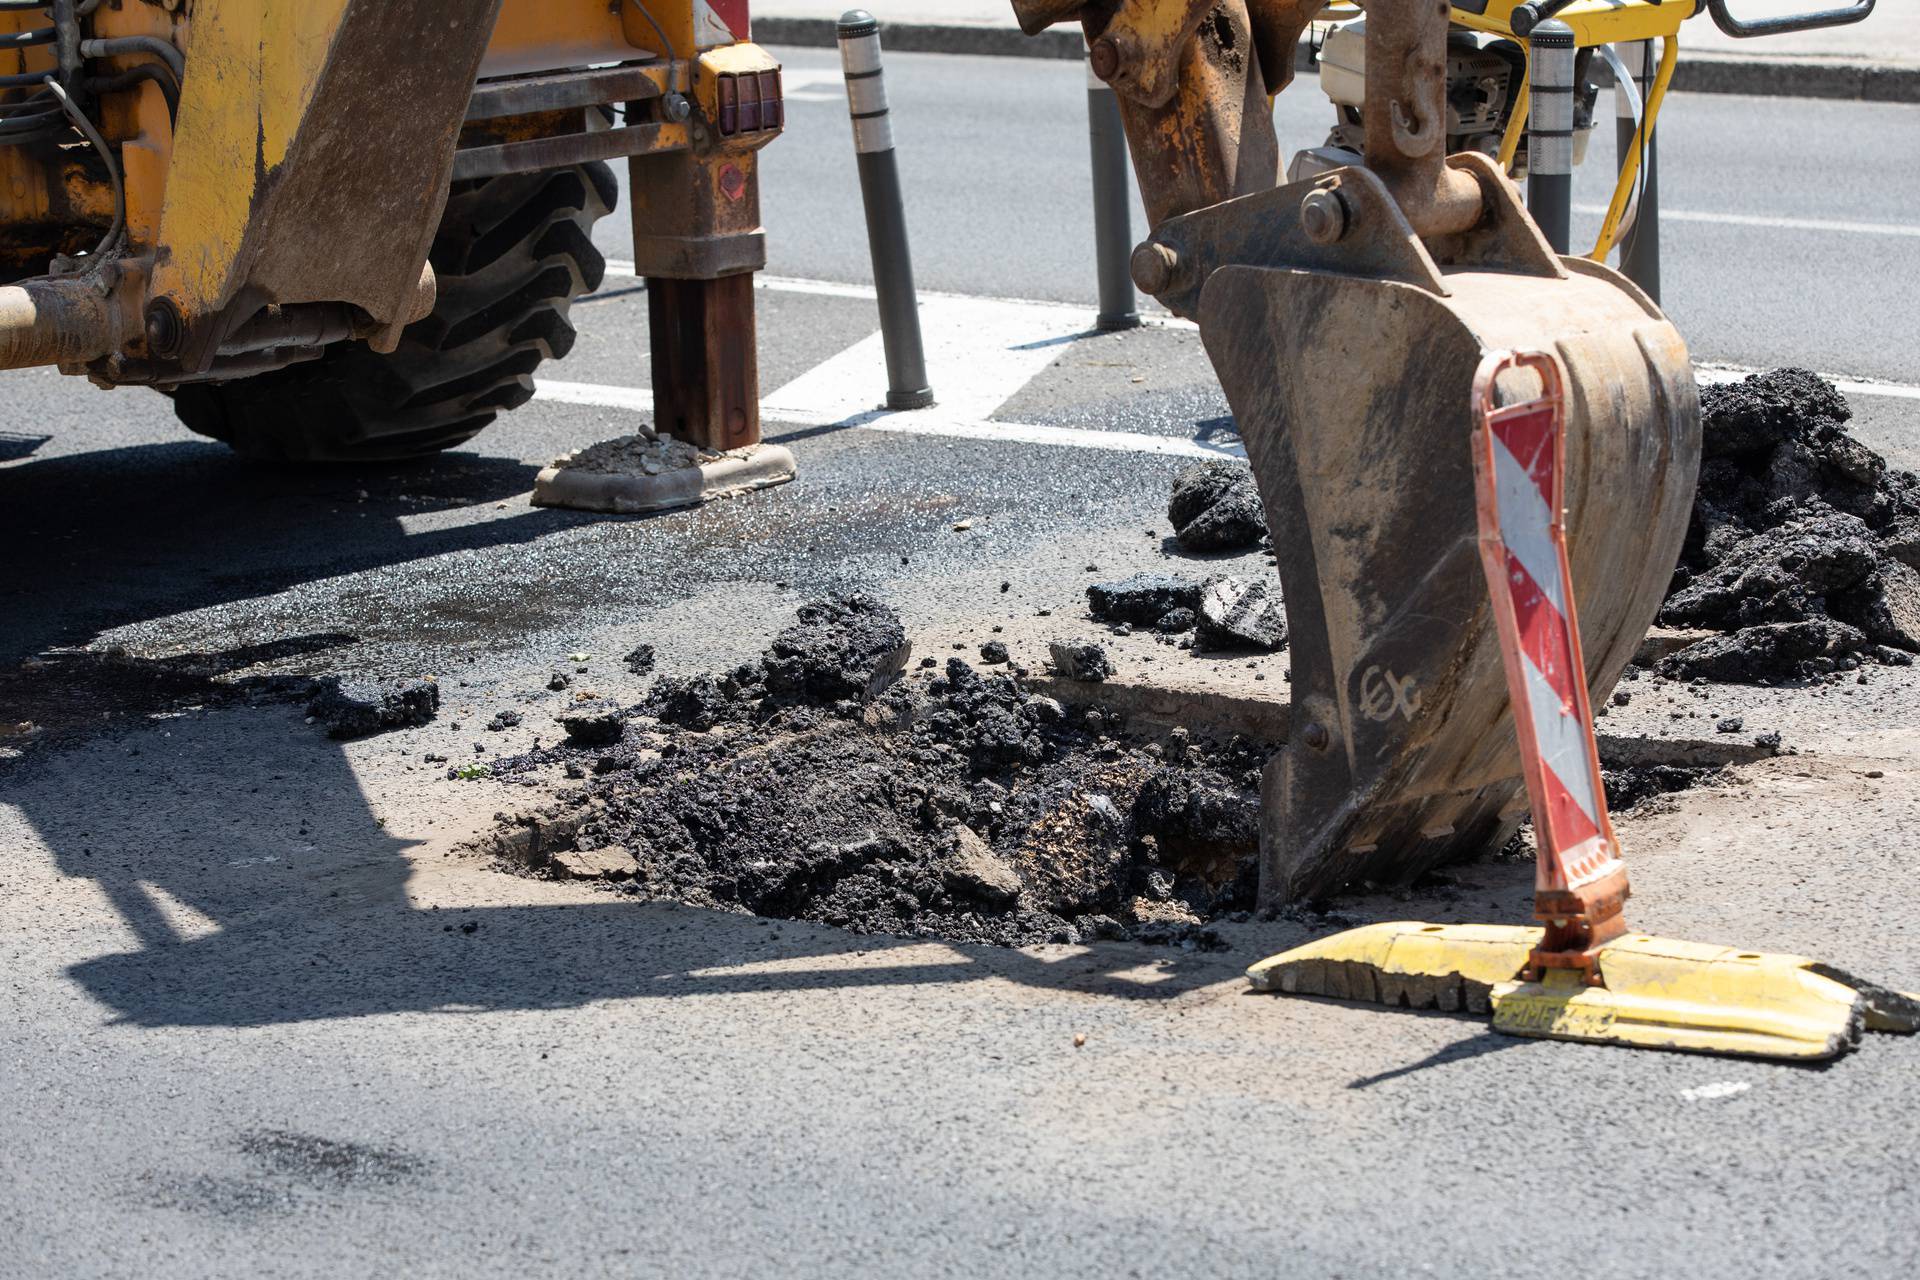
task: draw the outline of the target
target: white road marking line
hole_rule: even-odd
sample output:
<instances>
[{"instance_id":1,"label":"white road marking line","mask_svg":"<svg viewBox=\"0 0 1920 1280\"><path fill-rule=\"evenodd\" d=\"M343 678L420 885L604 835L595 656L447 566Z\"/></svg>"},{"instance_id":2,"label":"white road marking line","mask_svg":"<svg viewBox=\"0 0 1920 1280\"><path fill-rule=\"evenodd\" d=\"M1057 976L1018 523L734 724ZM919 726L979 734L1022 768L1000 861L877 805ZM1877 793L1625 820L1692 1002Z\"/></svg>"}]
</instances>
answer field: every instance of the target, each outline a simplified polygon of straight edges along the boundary
<instances>
[{"instance_id":1,"label":"white road marking line","mask_svg":"<svg viewBox=\"0 0 1920 1280\"><path fill-rule=\"evenodd\" d=\"M928 410L894 413L877 408L887 386L882 339L877 331L763 399L762 410L770 421L807 426L843 426L929 436L1200 458L1245 458L1241 445L1124 431L1107 431L991 420L997 409L1055 361L1076 337L1094 333L1094 309L1057 301L985 297L922 290L920 300L929 375L940 403ZM643 388L539 379L537 399L650 413L653 396ZM755 285L771 291L871 301L876 295L869 285L761 274ZM1920 400L1920 386L1825 375L1846 395ZM1695 366L1702 385L1735 381L1759 370L1715 363ZM1158 327L1194 329L1191 322L1168 316L1148 319ZM609 260L609 275L632 277L632 262Z\"/></svg>"},{"instance_id":2,"label":"white road marking line","mask_svg":"<svg viewBox=\"0 0 1920 1280\"><path fill-rule=\"evenodd\" d=\"M888 432L950 438L1094 449L1177 457L1245 459L1244 449L1236 442L1215 444L1181 437L983 420L969 420L941 413L939 408L907 412L870 411L844 417L800 411L780 411L765 403L762 408L770 420L797 426L844 426ZM640 412L652 410L652 393L643 389L542 379L536 383L536 399L569 404L598 406Z\"/></svg>"},{"instance_id":3,"label":"white road marking line","mask_svg":"<svg viewBox=\"0 0 1920 1280\"><path fill-rule=\"evenodd\" d=\"M1920 400L1920 386L1900 383L1848 379L1834 374L1820 374L1844 394L1851 396L1871 396ZM1756 367L1723 364L1717 363L1695 365L1696 381L1703 385L1716 385L1738 381L1752 374L1765 371Z\"/></svg>"},{"instance_id":4,"label":"white road marking line","mask_svg":"<svg viewBox=\"0 0 1920 1280\"><path fill-rule=\"evenodd\" d=\"M875 301L878 295L872 285L807 278L786 277L762 273L756 277L756 287L770 291L870 301ZM1039 311L1059 311L1084 317L1083 329L1092 330L1097 310L1091 306L1061 301L965 294L922 289L917 291L920 301L948 299L998 302ZM1142 315L1142 327L1197 330L1195 322L1163 312L1150 312ZM635 278L634 264L630 260L606 259L606 275L621 278ZM1144 305L1152 306L1151 300L1145 300Z\"/></svg>"},{"instance_id":5,"label":"white road marking line","mask_svg":"<svg viewBox=\"0 0 1920 1280\"><path fill-rule=\"evenodd\" d=\"M1740 1081L1723 1081L1679 1089L1679 1096L1686 1101L1715 1100L1734 1096L1747 1091L1751 1088L1750 1082Z\"/></svg>"},{"instance_id":6,"label":"white road marking line","mask_svg":"<svg viewBox=\"0 0 1920 1280\"><path fill-rule=\"evenodd\" d=\"M779 414L769 405L768 414L801 425L837 426L947 438L1029 444L1208 459L1245 460L1244 448L1237 442L1216 444L1184 437L966 418L941 414L938 409L896 412L879 411L809 423L789 414Z\"/></svg>"},{"instance_id":7,"label":"white road marking line","mask_svg":"<svg viewBox=\"0 0 1920 1280\"><path fill-rule=\"evenodd\" d=\"M784 68L782 72L782 96L785 101L818 102L846 102L844 74L838 71L823 69Z\"/></svg>"},{"instance_id":8,"label":"white road marking line","mask_svg":"<svg viewBox=\"0 0 1920 1280\"><path fill-rule=\"evenodd\" d=\"M1685 222L1830 233L1883 235L1899 237L1920 237L1920 225L1800 218L1783 216L1749 215L1688 210L1674 210L1661 207L1659 217L1664 221ZM1581 214L1604 216L1608 207L1601 205L1575 205L1574 211Z\"/></svg>"},{"instance_id":9,"label":"white road marking line","mask_svg":"<svg viewBox=\"0 0 1920 1280\"><path fill-rule=\"evenodd\" d=\"M647 413L653 409L653 395L648 389L566 381L541 378L536 381L535 398L562 403L608 407Z\"/></svg>"}]
</instances>

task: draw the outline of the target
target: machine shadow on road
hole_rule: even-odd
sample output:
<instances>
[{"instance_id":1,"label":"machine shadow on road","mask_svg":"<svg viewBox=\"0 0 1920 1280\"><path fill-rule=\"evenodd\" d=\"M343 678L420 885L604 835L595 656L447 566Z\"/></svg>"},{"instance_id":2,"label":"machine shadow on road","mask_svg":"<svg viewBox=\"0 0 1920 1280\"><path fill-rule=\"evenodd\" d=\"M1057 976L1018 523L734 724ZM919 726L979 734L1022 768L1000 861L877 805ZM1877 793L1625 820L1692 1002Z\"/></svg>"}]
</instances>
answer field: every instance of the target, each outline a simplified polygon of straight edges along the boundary
<instances>
[{"instance_id":1,"label":"machine shadow on road","mask_svg":"<svg viewBox=\"0 0 1920 1280\"><path fill-rule=\"evenodd\" d=\"M1245 957L1213 957L1112 943L1050 954L846 933L822 926L606 896L598 901L473 907L434 904L493 892L492 874L467 863L448 878L407 853L418 843L389 833L342 750L285 707L229 707L128 735L85 742L17 767L7 791L64 876L92 879L139 947L132 951L67 956L66 972L120 1021L149 1026L256 1026L403 1012L561 1008L611 999L972 982L993 979L1102 997L1164 1001L1237 976ZM491 810L502 802L490 785L452 783L437 768L423 773L422 787L471 787L471 804ZM858 957L911 947L927 950L898 964ZM547 896L502 877L500 898ZM93 939L124 937L111 928L86 934Z\"/></svg>"},{"instance_id":2,"label":"machine shadow on road","mask_svg":"<svg viewBox=\"0 0 1920 1280\"><path fill-rule=\"evenodd\" d=\"M12 538L33 553L10 556L0 568L0 598L15 602L0 622L0 662L15 663L51 645L84 644L106 628L261 596L344 571L403 564L453 552L523 543L602 516L532 508L448 527L408 531L408 520L430 524L435 513L482 506L528 493L538 468L514 459L456 451L419 466L348 467L277 466L240 460L222 445L181 441L54 456L0 469L0 493Z\"/></svg>"}]
</instances>

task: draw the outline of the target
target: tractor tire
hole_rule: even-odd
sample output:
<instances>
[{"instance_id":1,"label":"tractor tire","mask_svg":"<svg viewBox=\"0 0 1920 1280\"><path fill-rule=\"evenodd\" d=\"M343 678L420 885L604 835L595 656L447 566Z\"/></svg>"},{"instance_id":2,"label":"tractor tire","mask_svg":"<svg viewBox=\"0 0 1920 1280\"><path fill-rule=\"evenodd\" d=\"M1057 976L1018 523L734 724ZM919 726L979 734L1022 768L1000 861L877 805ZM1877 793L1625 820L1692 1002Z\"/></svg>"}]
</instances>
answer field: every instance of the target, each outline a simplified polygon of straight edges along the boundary
<instances>
[{"instance_id":1,"label":"tractor tire","mask_svg":"<svg viewBox=\"0 0 1920 1280\"><path fill-rule=\"evenodd\" d=\"M605 162L590 162L545 172L454 183L430 255L438 286L433 314L407 327L396 350L382 355L360 340L331 344L318 359L233 381L183 384L171 390L177 417L190 429L255 459L308 462L385 462L425 456L461 445L491 423L498 412L521 406L534 395L533 371L545 360L565 357L577 336L567 317L573 300L598 288L605 262L590 240L593 223L617 205L617 182Z\"/></svg>"}]
</instances>

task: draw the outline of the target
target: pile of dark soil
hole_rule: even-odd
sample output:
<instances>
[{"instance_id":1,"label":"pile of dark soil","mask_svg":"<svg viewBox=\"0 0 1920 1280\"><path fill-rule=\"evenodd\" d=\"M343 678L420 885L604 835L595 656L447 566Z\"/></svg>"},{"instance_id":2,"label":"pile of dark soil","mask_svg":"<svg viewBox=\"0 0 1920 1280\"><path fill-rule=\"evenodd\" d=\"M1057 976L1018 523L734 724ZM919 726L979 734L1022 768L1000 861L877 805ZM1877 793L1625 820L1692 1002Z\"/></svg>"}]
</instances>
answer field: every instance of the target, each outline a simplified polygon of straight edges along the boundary
<instances>
[{"instance_id":1,"label":"pile of dark soil","mask_svg":"<svg viewBox=\"0 0 1920 1280\"><path fill-rule=\"evenodd\" d=\"M1250 470L1246 466L1226 461L1207 461L1187 468L1175 478L1168 509L1176 540L1184 550L1198 552L1232 550L1258 545L1267 535L1263 506Z\"/></svg>"},{"instance_id":2,"label":"pile of dark soil","mask_svg":"<svg viewBox=\"0 0 1920 1280\"><path fill-rule=\"evenodd\" d=\"M589 874L631 894L888 934L1010 944L1126 937L1197 947L1224 946L1203 921L1251 907L1256 884L1257 786L1269 747L1237 740L1223 746L1194 744L1178 733L1167 745L1123 737L1121 716L1110 710L1071 711L1025 687L1019 668L983 673L959 658L900 677L908 645L892 611L864 596L809 604L758 661L721 675L657 679L644 704L627 712L619 740L591 748L572 741L494 765L497 774L557 763L579 781L552 808L504 821L487 847L542 874Z\"/></svg>"},{"instance_id":3,"label":"pile of dark soil","mask_svg":"<svg viewBox=\"0 0 1920 1280\"><path fill-rule=\"evenodd\" d=\"M1702 390L1704 456L1692 523L1661 621L1669 625L1710 629L1723 633L1670 655L1658 667L1663 676L1765 684L1815 678L1872 660L1905 665L1920 644L1920 483L1912 473L1889 470L1882 458L1846 432L1852 410L1834 386L1806 370L1787 368Z\"/></svg>"},{"instance_id":4,"label":"pile of dark soil","mask_svg":"<svg viewBox=\"0 0 1920 1280\"><path fill-rule=\"evenodd\" d=\"M1258 578L1242 575L1215 575L1201 581L1164 573L1144 573L1118 580L1094 584L1087 588L1090 616L1119 630L1151 626L1164 641L1201 652L1224 651L1274 652L1285 646L1287 633L1284 609L1277 586Z\"/></svg>"},{"instance_id":5,"label":"pile of dark soil","mask_svg":"<svg viewBox=\"0 0 1920 1280\"><path fill-rule=\"evenodd\" d=\"M1641 764L1603 770L1602 777L1608 810L1615 815L1633 809L1651 799L1688 790L1711 779L1722 771L1716 766L1698 766Z\"/></svg>"}]
</instances>

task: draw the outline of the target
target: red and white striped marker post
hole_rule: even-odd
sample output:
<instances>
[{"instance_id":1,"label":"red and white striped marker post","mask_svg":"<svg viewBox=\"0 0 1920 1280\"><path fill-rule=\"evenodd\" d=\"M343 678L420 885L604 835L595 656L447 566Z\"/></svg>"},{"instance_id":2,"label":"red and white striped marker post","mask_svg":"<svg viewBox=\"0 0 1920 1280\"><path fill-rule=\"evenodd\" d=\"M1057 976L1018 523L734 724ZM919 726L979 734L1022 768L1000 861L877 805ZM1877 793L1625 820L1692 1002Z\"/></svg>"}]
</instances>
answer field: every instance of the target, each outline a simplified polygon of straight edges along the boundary
<instances>
[{"instance_id":1,"label":"red and white striped marker post","mask_svg":"<svg viewBox=\"0 0 1920 1280\"><path fill-rule=\"evenodd\" d=\"M1594 951L1626 930L1622 909L1629 892L1626 871L1606 810L1563 526L1565 379L1558 360L1551 354L1496 352L1483 359L1474 383L1474 447L1480 551L1496 619L1534 823L1537 849L1536 917L1545 923L1545 935L1528 963L1529 979L1544 969L1576 969L1595 983ZM1536 397L1503 405L1497 382L1539 385Z\"/></svg>"}]
</instances>

